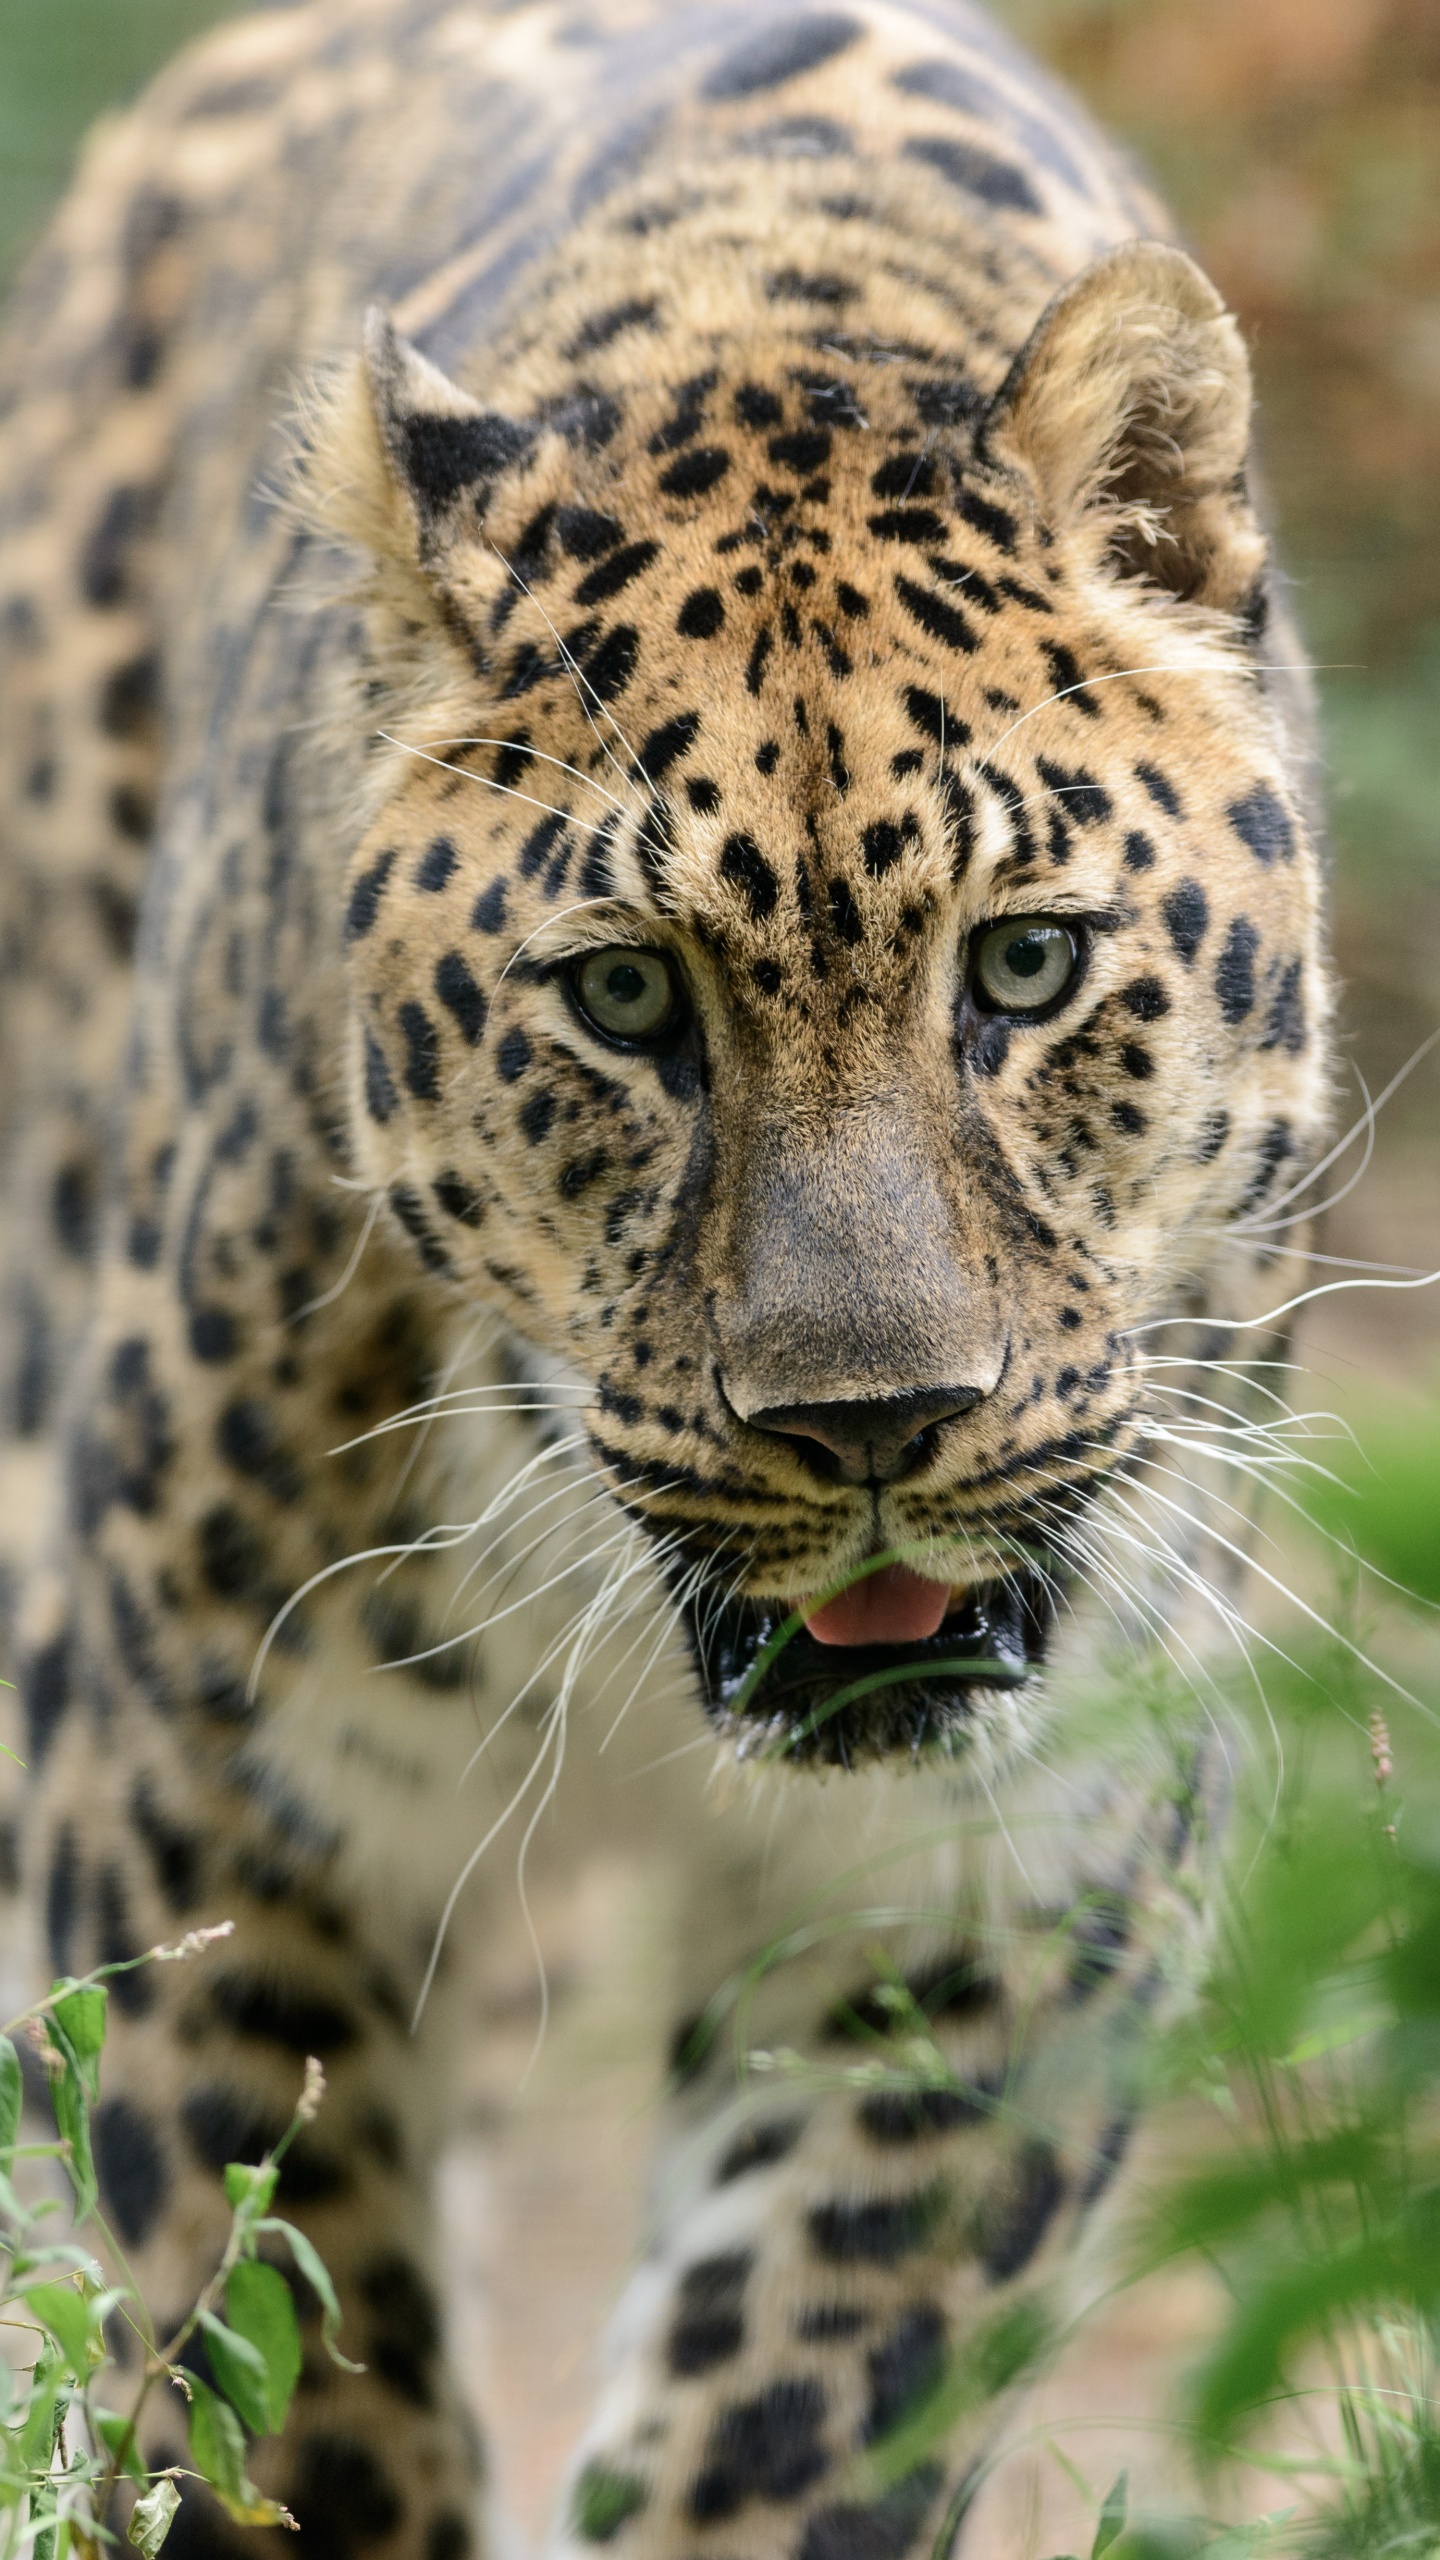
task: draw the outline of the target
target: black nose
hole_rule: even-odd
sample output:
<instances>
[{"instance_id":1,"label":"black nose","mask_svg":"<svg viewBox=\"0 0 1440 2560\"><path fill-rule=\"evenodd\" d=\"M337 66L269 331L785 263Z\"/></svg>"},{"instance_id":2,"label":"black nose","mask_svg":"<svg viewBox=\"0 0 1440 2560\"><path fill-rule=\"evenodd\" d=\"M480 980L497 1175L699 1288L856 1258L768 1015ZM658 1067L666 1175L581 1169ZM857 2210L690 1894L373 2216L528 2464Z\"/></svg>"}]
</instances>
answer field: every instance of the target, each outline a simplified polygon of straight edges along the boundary
<instances>
[{"instance_id":1,"label":"black nose","mask_svg":"<svg viewBox=\"0 0 1440 2560\"><path fill-rule=\"evenodd\" d=\"M944 1421L966 1413L983 1398L984 1389L965 1386L942 1386L883 1397L777 1407L754 1412L748 1418L752 1427L795 1440L798 1454L815 1475L827 1482L888 1484L899 1480L924 1463L932 1451L934 1430Z\"/></svg>"}]
</instances>

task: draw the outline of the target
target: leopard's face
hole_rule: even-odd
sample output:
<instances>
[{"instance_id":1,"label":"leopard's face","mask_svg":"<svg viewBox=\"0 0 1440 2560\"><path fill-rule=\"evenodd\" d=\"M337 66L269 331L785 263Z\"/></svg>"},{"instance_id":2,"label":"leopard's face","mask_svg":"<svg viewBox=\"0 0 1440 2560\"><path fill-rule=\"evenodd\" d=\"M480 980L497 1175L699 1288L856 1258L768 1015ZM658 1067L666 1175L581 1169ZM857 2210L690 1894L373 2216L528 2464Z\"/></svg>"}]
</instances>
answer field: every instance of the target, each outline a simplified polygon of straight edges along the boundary
<instances>
[{"instance_id":1,"label":"leopard's face","mask_svg":"<svg viewBox=\"0 0 1440 2560\"><path fill-rule=\"evenodd\" d=\"M710 1705L829 1758L955 1734L983 1685L1024 1680L1043 1653L1078 1514L1138 1444L1154 1318L1246 1287L1257 1257L1250 1222L1310 1153L1324 1103L1315 863L1246 627L1145 587L1054 516L1024 459L1001 436L918 430L913 394L869 385L864 429L835 390L749 370L634 402L622 453L548 431L488 464L483 521L438 463L413 502L443 586L450 665L443 695L389 715L378 806L348 882L355 1104L361 1158L428 1265L586 1378L593 1451L618 1499L653 1533L692 1616ZM886 1643L768 1640L857 1567L894 1552L950 1598L939 1626Z\"/></svg>"}]
</instances>

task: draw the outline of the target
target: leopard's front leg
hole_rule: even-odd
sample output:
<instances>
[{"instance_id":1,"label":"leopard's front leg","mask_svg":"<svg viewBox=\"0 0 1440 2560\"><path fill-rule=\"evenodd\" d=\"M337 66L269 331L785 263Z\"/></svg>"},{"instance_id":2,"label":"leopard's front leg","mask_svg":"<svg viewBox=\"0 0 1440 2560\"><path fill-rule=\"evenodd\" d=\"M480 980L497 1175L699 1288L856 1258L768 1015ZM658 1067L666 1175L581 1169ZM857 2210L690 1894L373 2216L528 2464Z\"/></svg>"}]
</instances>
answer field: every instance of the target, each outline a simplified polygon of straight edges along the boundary
<instances>
[{"instance_id":1,"label":"leopard's front leg","mask_svg":"<svg viewBox=\"0 0 1440 2560\"><path fill-rule=\"evenodd\" d=\"M610 2544L626 2560L742 2550L749 2560L892 2560L961 2529L1008 2395L1058 2334L1074 2305L1077 2237L1125 2150L1135 2106L1135 2038L1164 1981L1163 1941L1184 1925L1190 1828L1173 1803L1141 1802L1119 1789L1097 1834L1076 1825L1054 1901L1029 1897L1002 1921L937 1924L934 1893L921 1890L928 1918L902 1927L893 1891L840 1938L810 1909L794 1940L829 1943L787 1969L764 1954L709 1982L678 2038L673 2150L659 2182L656 2241L621 2313L618 2367L577 2462L557 2536L565 2554Z\"/></svg>"}]
</instances>

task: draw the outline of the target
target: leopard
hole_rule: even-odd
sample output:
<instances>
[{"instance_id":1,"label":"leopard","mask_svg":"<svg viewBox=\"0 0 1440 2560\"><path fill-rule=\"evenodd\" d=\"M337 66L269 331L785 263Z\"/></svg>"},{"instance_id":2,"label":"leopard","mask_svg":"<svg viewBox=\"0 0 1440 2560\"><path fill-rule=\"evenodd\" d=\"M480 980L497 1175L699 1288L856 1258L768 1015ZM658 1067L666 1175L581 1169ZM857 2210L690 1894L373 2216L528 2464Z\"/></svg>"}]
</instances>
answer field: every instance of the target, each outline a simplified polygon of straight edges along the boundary
<instances>
[{"instance_id":1,"label":"leopard","mask_svg":"<svg viewBox=\"0 0 1440 2560\"><path fill-rule=\"evenodd\" d=\"M1311 690L1257 475L1245 338L1147 180L1009 33L960 0L283 0L208 34L98 130L14 293L0 356L0 982L6 1214L0 1244L0 1600L19 1706L4 1855L41 1983L229 1925L202 1959L117 1972L94 2146L104 2216L162 2335L212 2277L230 2228L223 2173L275 2148L314 2057L327 2094L282 2160L278 2201L335 2278L347 2362L323 2353L317 2296L286 2261L306 2348L291 2418L247 2458L315 2560L459 2560L513 2549L489 2449L448 2359L436 2179L484 1981L540 1886L595 1853L663 1865L672 1898L653 1956L657 2170L593 2410L560 2489L551 2549L635 2560L897 2560L961 2548L1007 2410L1069 2317L1143 2100L1147 2042L1195 1972L1225 1796L1202 1654L1246 1570L1245 1433L1305 1278L1307 1184L1326 1142L1334 1019ZM149 2399L145 2457L185 2471L174 2560L254 2550L188 2464L180 2393ZM1162 1656L1179 1670L1183 1713L1115 1712Z\"/></svg>"}]
</instances>

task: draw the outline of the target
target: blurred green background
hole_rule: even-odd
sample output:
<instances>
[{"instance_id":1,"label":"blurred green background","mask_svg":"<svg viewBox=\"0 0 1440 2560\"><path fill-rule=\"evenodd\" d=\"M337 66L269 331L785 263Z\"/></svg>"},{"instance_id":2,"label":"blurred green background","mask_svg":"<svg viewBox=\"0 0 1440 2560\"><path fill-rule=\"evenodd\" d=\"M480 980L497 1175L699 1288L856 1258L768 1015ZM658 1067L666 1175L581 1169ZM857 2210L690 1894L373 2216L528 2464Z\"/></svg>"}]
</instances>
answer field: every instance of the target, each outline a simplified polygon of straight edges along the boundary
<instances>
[{"instance_id":1,"label":"blurred green background","mask_svg":"<svg viewBox=\"0 0 1440 2560\"><path fill-rule=\"evenodd\" d=\"M1336 857L1336 936L1344 989L1347 1112L1358 1098L1357 1072L1375 1092L1440 1021L1440 0L998 0L998 12L1066 77L1146 162L1178 209L1202 259L1239 312L1253 350L1260 393L1262 448L1302 624L1322 671ZM179 43L232 11L211 0L0 0L0 273L12 267L39 230L89 120L128 93ZM1368 1292L1326 1300L1306 1340L1312 1369L1375 1441L1392 1479L1403 1447L1408 1574L1440 1586L1440 1381L1440 1293ZM1440 1051L1384 1112L1372 1169L1332 1220L1329 1251L1426 1269L1440 1264L1440 1180L1433 1137L1440 1097ZM1360 1534L1401 1569L1375 1498L1353 1505Z\"/></svg>"}]
</instances>

